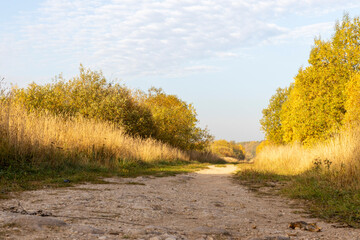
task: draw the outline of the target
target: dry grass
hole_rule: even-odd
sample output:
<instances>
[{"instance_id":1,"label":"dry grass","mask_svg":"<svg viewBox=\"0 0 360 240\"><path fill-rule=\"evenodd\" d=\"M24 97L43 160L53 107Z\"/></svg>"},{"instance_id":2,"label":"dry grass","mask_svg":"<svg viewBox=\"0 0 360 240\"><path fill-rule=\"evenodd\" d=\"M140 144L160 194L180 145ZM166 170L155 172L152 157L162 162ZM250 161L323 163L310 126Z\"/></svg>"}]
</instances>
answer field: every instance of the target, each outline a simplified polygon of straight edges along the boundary
<instances>
[{"instance_id":1,"label":"dry grass","mask_svg":"<svg viewBox=\"0 0 360 240\"><path fill-rule=\"evenodd\" d=\"M305 147L298 144L279 146L266 146L256 157L253 165L249 166L241 166L241 170L237 175L238 179L244 181L252 188L259 186L265 186L269 181L272 182L286 181L286 184L281 184L279 193L291 198L301 199L305 199L304 206L305 211L310 213L314 217L319 217L331 221L339 221L347 224L353 227L360 227L360 128L354 127L344 131L325 142L319 143L311 147Z\"/></svg>"},{"instance_id":2,"label":"dry grass","mask_svg":"<svg viewBox=\"0 0 360 240\"><path fill-rule=\"evenodd\" d=\"M44 163L54 166L60 165L64 163L74 163L78 164L99 163L103 166L110 167L121 165L125 162L152 162L163 161L170 162L174 161L207 160L215 160L212 155L191 152L185 152L152 139L148 139L134 138L124 134L124 132L113 124L104 122L98 122L80 117L64 119L63 117L56 117L50 114L44 113L28 113L22 108L13 104L2 102L0 106L0 164L7 167L20 164L33 164Z\"/></svg>"},{"instance_id":3,"label":"dry grass","mask_svg":"<svg viewBox=\"0 0 360 240\"><path fill-rule=\"evenodd\" d=\"M359 189L358 182L360 178L360 128L351 128L344 131L325 142L319 143L311 147L305 147L299 144L280 146L267 146L257 155L253 168L259 171L270 172L283 175L297 175L312 169L316 169L321 170L321 173L326 175L333 183L343 187L344 186Z\"/></svg>"},{"instance_id":4,"label":"dry grass","mask_svg":"<svg viewBox=\"0 0 360 240\"><path fill-rule=\"evenodd\" d=\"M274 146L265 146L262 151L258 153L254 161L254 168L261 171L268 171L280 174L289 175L294 175L304 171L310 168L313 159L310 155L309 151L298 144L292 144L294 145Z\"/></svg>"}]
</instances>

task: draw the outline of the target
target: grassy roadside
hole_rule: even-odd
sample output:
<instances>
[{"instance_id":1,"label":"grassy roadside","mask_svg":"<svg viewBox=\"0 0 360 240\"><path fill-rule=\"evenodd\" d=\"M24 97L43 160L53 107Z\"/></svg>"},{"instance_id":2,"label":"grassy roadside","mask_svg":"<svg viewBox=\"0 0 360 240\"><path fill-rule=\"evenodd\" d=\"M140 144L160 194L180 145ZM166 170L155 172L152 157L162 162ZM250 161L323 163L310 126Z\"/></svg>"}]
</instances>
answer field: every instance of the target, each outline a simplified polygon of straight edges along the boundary
<instances>
[{"instance_id":1,"label":"grassy roadside","mask_svg":"<svg viewBox=\"0 0 360 240\"><path fill-rule=\"evenodd\" d=\"M183 150L154 139L127 135L122 128L109 122L85 118L81 116L75 117L58 116L44 112L28 112L21 106L0 101L0 198L10 197L9 193L37 189L45 187L59 187L70 186L75 183L87 182L104 183L100 178L113 176L126 177L134 177L142 175L167 176L179 173L189 172L205 167L210 163L224 163L219 157L207 152Z\"/></svg>"},{"instance_id":2,"label":"grassy roadside","mask_svg":"<svg viewBox=\"0 0 360 240\"><path fill-rule=\"evenodd\" d=\"M253 169L252 166L246 165L240 165L240 171L236 174L235 178L243 184L253 190L261 190L262 187L275 187L279 190L271 192L294 199L302 199L305 212L314 217L318 217L330 222L337 222L344 223L350 227L360 228L360 191L348 188L340 188L333 184L331 184L331 175L318 169L314 168L298 175L282 175Z\"/></svg>"},{"instance_id":3,"label":"grassy roadside","mask_svg":"<svg viewBox=\"0 0 360 240\"><path fill-rule=\"evenodd\" d=\"M19 169L0 169L0 199L9 198L11 192L19 192L29 190L34 190L43 188L68 187L82 182L101 183L106 184L107 182L102 180L102 178L109 177L126 177L149 176L163 177L168 176L173 176L177 174L192 172L205 168L209 165L208 163L190 162L183 161L169 162L163 162L154 163L136 162L131 163L127 162L116 168L110 168L97 165L85 165L65 164L55 168L48 166L36 166Z\"/></svg>"}]
</instances>

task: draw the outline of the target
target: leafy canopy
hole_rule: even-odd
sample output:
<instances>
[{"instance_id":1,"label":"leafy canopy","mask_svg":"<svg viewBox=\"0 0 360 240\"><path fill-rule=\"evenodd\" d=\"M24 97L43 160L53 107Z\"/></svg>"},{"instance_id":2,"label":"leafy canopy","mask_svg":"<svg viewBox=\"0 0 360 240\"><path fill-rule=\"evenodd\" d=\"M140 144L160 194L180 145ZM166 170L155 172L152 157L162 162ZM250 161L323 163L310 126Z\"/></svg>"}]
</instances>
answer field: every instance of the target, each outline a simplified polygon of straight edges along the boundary
<instances>
[{"instance_id":1,"label":"leafy canopy","mask_svg":"<svg viewBox=\"0 0 360 240\"><path fill-rule=\"evenodd\" d=\"M151 112L154 120L157 131L156 138L177 147L188 150L205 150L212 139L211 135L208 133L207 129L202 129L197 126L198 122L196 111L192 104L188 104L175 95L167 95L162 89L152 88L147 93L141 96L142 101Z\"/></svg>"},{"instance_id":2,"label":"leafy canopy","mask_svg":"<svg viewBox=\"0 0 360 240\"><path fill-rule=\"evenodd\" d=\"M188 104L176 96L166 94L162 89L151 88L147 94L138 91L137 95L124 86L116 83L109 83L105 78L101 72L93 71L86 69L81 65L79 75L67 81L61 75L55 79L53 83L43 85L39 85L35 83L30 84L27 88L13 89L13 95L16 102L25 106L28 111L47 111L56 115L69 116L75 117L81 116L102 121L108 121L114 123L128 134L145 138L151 137L184 150L206 150L212 140L212 136L208 132L208 130L197 127L198 121L196 111L192 104Z\"/></svg>"},{"instance_id":3,"label":"leafy canopy","mask_svg":"<svg viewBox=\"0 0 360 240\"><path fill-rule=\"evenodd\" d=\"M357 84L360 60L360 23L359 18L350 19L348 15L345 15L342 21L335 24L335 33L329 41L325 41L320 39L315 39L314 46L311 51L309 59L309 66L300 69L292 86L286 90L286 94L280 90L271 98L269 106L263 111L262 128L265 132L267 140L277 143L282 143L301 142L307 144L311 144L321 140L324 140L332 136L340 130L346 121L350 121L357 112L353 106L359 101Z\"/></svg>"},{"instance_id":4,"label":"leafy canopy","mask_svg":"<svg viewBox=\"0 0 360 240\"><path fill-rule=\"evenodd\" d=\"M292 88L292 85L288 88L278 88L276 94L271 97L270 102L268 107L262 111L264 117L260 121L262 128L266 135L266 139L270 140L270 141L278 143L282 143L284 134L281 121L281 113L283 104L287 101L289 95Z\"/></svg>"},{"instance_id":5,"label":"leafy canopy","mask_svg":"<svg viewBox=\"0 0 360 240\"><path fill-rule=\"evenodd\" d=\"M153 120L150 111L137 103L131 94L131 91L125 87L118 84L108 83L102 73L85 69L81 64L80 69L80 74L68 81L64 80L61 75L55 79L53 83L43 85L39 85L35 83L30 84L27 88L19 89L14 89L14 97L17 102L22 104L30 111L45 110L55 114L59 114L69 116L75 116L80 115L87 118L113 122L120 126L129 134L144 137L148 137L154 134L155 129Z\"/></svg>"},{"instance_id":6,"label":"leafy canopy","mask_svg":"<svg viewBox=\"0 0 360 240\"><path fill-rule=\"evenodd\" d=\"M222 157L232 157L241 160L245 159L245 151L244 147L240 144L238 144L233 141L229 142L225 140L221 139L222 140L217 140L212 143L211 145L211 149L212 153L216 154Z\"/></svg>"}]
</instances>

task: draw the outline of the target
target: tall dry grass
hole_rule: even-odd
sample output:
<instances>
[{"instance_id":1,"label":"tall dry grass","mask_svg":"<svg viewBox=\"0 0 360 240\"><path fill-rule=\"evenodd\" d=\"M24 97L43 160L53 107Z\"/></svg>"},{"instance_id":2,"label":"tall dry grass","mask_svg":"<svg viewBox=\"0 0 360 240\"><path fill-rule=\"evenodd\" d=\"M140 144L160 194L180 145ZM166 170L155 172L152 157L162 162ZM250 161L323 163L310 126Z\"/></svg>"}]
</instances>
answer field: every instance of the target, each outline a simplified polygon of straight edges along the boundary
<instances>
[{"instance_id":1,"label":"tall dry grass","mask_svg":"<svg viewBox=\"0 0 360 240\"><path fill-rule=\"evenodd\" d=\"M184 161L195 160L205 160L202 158L208 158L208 160L213 160L211 155L207 156L206 154L185 152L155 140L130 137L115 125L110 123L86 119L81 117L71 118L58 117L44 112L40 113L28 113L21 107L10 102L0 101L0 166L9 167L20 164L35 164L44 163L54 166L60 165L66 163L75 163L79 164L98 163L104 166L111 167L123 164L125 162L150 162L165 161L170 162L180 160Z\"/></svg>"},{"instance_id":2,"label":"tall dry grass","mask_svg":"<svg viewBox=\"0 0 360 240\"><path fill-rule=\"evenodd\" d=\"M360 127L353 127L345 130L327 141L319 143L311 147L307 147L297 144L278 146L267 146L256 156L253 168L259 171L270 172L285 175L297 175L312 170L317 170L315 174L325 174L332 184L336 184L340 187L360 188L359 184L360 180Z\"/></svg>"}]
</instances>

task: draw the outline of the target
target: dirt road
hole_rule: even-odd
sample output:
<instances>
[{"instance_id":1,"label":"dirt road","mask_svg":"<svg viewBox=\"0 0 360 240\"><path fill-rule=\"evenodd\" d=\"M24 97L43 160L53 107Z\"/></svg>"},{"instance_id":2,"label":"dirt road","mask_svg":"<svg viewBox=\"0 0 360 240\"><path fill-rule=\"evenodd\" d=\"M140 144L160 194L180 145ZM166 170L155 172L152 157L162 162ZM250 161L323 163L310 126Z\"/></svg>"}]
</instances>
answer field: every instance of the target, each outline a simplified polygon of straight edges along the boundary
<instances>
[{"instance_id":1,"label":"dirt road","mask_svg":"<svg viewBox=\"0 0 360 240\"><path fill-rule=\"evenodd\" d=\"M117 178L107 179L111 184L86 184L64 189L48 189L26 192L22 193L17 199L4 200L0 201L0 239L148 239L155 240L200 239L206 240L217 239L349 239L353 240L360 239L360 230L345 228L335 228L331 225L315 219L309 219L293 212L297 209L289 208L289 200L268 196L260 197L253 194L232 180L231 175L236 169L233 164L225 167L214 167L195 173L170 177L157 178L151 177L140 177L132 179ZM322 228L322 232L311 232L298 229L294 230L288 228L289 222L299 221L316 222ZM45 217L38 215L51 215Z\"/></svg>"}]
</instances>

